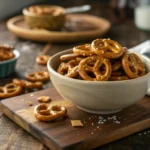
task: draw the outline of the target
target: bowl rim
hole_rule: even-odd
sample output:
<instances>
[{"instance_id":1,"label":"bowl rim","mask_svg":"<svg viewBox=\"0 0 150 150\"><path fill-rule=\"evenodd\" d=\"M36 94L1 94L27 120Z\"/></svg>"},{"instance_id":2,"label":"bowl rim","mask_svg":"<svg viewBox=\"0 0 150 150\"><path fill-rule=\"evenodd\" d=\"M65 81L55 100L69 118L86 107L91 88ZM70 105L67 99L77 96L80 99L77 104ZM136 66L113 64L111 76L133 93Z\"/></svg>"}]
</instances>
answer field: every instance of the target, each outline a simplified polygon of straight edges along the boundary
<instances>
[{"instance_id":1,"label":"bowl rim","mask_svg":"<svg viewBox=\"0 0 150 150\"><path fill-rule=\"evenodd\" d=\"M50 68L52 60L57 56L63 54L61 53L70 52L72 51L72 49L68 49L63 51L62 51L55 54L50 58L47 64L48 71L53 73L54 74L58 77L65 80L70 80L68 81L84 84L112 84L116 83L114 84L126 83L133 82L137 82L137 80L143 80L141 79L148 77L146 76L150 76L150 71L143 76L136 78L127 80L115 81L94 81L80 80L72 78L67 77L62 75L57 72L51 67ZM150 65L150 58L142 54L134 52L132 52L130 53L134 53L138 55L138 56L140 55L143 59L144 57L144 60L148 61Z\"/></svg>"},{"instance_id":2,"label":"bowl rim","mask_svg":"<svg viewBox=\"0 0 150 150\"><path fill-rule=\"evenodd\" d=\"M4 61L0 62L0 66L1 65L5 64L10 63L16 60L20 57L20 52L18 50L14 49L13 52L15 55L15 57L11 59Z\"/></svg>"},{"instance_id":3,"label":"bowl rim","mask_svg":"<svg viewBox=\"0 0 150 150\"><path fill-rule=\"evenodd\" d=\"M26 16L35 16L33 17L40 16L38 17L47 16L53 16L53 15L47 14L41 15L31 12L28 11L28 8L31 6L24 8L22 11L22 13ZM46 5L42 4L40 5L31 5L34 6L45 6L57 8L61 9L63 14L59 15L56 16L60 16L67 14L66 13L66 9L63 7L56 5L48 5L44 4ZM54 17L55 17L55 16L54 16Z\"/></svg>"}]
</instances>

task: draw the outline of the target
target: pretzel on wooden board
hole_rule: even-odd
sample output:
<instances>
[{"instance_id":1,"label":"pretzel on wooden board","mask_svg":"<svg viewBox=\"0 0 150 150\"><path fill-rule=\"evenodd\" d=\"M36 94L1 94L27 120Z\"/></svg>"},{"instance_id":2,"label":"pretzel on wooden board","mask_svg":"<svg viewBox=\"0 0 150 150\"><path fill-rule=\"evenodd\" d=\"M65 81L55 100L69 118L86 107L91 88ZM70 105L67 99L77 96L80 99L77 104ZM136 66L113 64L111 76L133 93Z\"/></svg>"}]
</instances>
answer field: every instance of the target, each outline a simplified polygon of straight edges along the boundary
<instances>
[{"instance_id":1,"label":"pretzel on wooden board","mask_svg":"<svg viewBox=\"0 0 150 150\"><path fill-rule=\"evenodd\" d=\"M22 86L12 83L8 83L10 84L6 84L5 86L1 86L0 89L0 98L5 98L12 97L18 95L22 92Z\"/></svg>"},{"instance_id":2,"label":"pretzel on wooden board","mask_svg":"<svg viewBox=\"0 0 150 150\"><path fill-rule=\"evenodd\" d=\"M64 107L59 105L55 105L49 106L43 103L44 104L41 104L37 105L34 109L34 114L37 119L41 121L47 122L51 121L55 121L62 118L66 115L67 111L68 110Z\"/></svg>"}]
</instances>

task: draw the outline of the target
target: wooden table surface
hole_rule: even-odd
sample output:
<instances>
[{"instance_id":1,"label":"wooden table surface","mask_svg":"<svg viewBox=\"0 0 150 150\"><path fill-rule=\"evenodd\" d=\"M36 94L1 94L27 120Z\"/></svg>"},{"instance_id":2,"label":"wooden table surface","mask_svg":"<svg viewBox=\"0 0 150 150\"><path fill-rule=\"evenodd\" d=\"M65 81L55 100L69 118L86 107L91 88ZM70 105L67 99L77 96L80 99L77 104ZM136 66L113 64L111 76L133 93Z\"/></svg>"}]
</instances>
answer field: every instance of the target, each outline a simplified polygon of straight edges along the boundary
<instances>
[{"instance_id":1,"label":"wooden table surface","mask_svg":"<svg viewBox=\"0 0 150 150\"><path fill-rule=\"evenodd\" d=\"M71 48L75 45L82 44L80 43L63 44L43 43L38 43L21 39L18 38L7 29L6 25L6 21L2 21L0 24L0 43L7 43L13 45L20 51L21 55L17 63L16 72L12 75L6 78L0 80L0 85L4 85L5 83L9 83L14 77L23 78L25 73L27 73L44 69L44 67L36 64L35 61L36 56L42 54L46 46L49 46L48 50L46 54L52 55L58 52L66 49ZM47 150L47 148L37 140L12 121L5 116L0 112L0 150ZM150 39L150 32L143 31L136 28L132 17L127 19L126 19L124 23L120 24L112 25L112 26L108 33L103 36L105 38L110 38L115 40L119 42L123 46L129 47L129 48L147 40ZM148 150L150 149L150 129L146 129L148 130L143 131L122 139L103 146L96 149L107 150L139 150L143 149ZM93 15L105 17L105 18L109 19L109 6L105 3L101 3L94 1L92 3L92 9L88 13ZM44 85L44 88L53 87L50 81ZM75 1L76 2L74 5L84 4L86 2L83 0L79 2ZM86 43L91 41L85 41L81 43ZM67 6L65 3L66 8L71 5Z\"/></svg>"}]
</instances>

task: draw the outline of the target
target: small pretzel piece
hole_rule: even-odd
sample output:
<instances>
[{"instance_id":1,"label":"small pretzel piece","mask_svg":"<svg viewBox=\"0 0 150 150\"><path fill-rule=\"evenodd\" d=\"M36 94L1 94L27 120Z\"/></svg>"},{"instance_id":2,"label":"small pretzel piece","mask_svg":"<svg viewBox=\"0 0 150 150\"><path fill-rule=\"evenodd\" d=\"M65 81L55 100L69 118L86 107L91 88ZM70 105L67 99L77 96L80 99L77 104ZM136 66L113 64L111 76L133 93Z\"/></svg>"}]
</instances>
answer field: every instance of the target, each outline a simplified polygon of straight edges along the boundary
<instances>
[{"instance_id":1,"label":"small pretzel piece","mask_svg":"<svg viewBox=\"0 0 150 150\"><path fill-rule=\"evenodd\" d=\"M46 65L51 56L47 55L41 55L36 57L36 62L41 65Z\"/></svg>"},{"instance_id":2,"label":"small pretzel piece","mask_svg":"<svg viewBox=\"0 0 150 150\"><path fill-rule=\"evenodd\" d=\"M5 86L1 87L0 88L0 98L5 98L12 97L18 95L22 92L22 86L14 84L15 83L11 83L7 84Z\"/></svg>"},{"instance_id":3,"label":"small pretzel piece","mask_svg":"<svg viewBox=\"0 0 150 150\"><path fill-rule=\"evenodd\" d=\"M145 75L145 70L146 72L145 66L141 59L134 53L127 53L123 56L122 61L123 68L127 75L131 78L135 78Z\"/></svg>"},{"instance_id":4,"label":"small pretzel piece","mask_svg":"<svg viewBox=\"0 0 150 150\"><path fill-rule=\"evenodd\" d=\"M52 121L53 121L63 118L66 114L67 113L67 109L65 107L58 105L53 105L49 107L45 104L41 104L37 106L36 106L34 110L34 112L35 116L38 120L47 122Z\"/></svg>"},{"instance_id":5,"label":"small pretzel piece","mask_svg":"<svg viewBox=\"0 0 150 150\"><path fill-rule=\"evenodd\" d=\"M51 101L51 98L48 96L40 96L39 98L38 96L38 101L43 103L47 103Z\"/></svg>"},{"instance_id":6,"label":"small pretzel piece","mask_svg":"<svg viewBox=\"0 0 150 150\"><path fill-rule=\"evenodd\" d=\"M30 81L37 82L35 81L39 81L43 82L49 80L49 73L46 71L41 71L39 72L33 72L29 74L25 75L25 78Z\"/></svg>"}]
</instances>

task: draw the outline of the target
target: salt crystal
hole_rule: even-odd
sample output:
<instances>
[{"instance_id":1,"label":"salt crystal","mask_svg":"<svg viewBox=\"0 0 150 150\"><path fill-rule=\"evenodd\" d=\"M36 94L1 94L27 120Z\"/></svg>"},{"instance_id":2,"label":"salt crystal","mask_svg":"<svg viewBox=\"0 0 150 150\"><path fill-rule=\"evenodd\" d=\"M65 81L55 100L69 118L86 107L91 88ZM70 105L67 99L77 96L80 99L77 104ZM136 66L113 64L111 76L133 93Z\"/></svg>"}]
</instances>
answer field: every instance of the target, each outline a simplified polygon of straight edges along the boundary
<instances>
[{"instance_id":1,"label":"salt crystal","mask_svg":"<svg viewBox=\"0 0 150 150\"><path fill-rule=\"evenodd\" d=\"M94 134L94 132L91 132L91 134Z\"/></svg>"}]
</instances>

